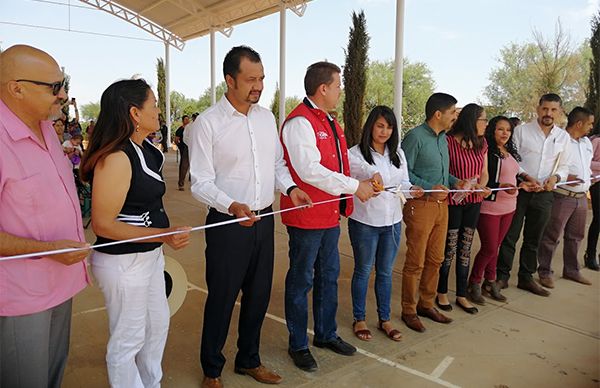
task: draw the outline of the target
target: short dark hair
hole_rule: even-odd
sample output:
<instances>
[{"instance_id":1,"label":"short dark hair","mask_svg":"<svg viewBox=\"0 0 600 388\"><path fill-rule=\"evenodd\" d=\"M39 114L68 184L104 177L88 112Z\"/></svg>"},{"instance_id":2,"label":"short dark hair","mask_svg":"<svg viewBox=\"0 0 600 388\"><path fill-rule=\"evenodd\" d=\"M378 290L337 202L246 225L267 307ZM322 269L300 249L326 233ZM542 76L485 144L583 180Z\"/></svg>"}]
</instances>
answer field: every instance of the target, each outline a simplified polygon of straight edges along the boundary
<instances>
[{"instance_id":1,"label":"short dark hair","mask_svg":"<svg viewBox=\"0 0 600 388\"><path fill-rule=\"evenodd\" d=\"M593 116L593 112L589 109L584 107L578 106L574 108L573 108L569 114L568 113L568 117L567 128L572 126L576 124L577 122L582 121L588 120L590 116Z\"/></svg>"},{"instance_id":2,"label":"short dark hair","mask_svg":"<svg viewBox=\"0 0 600 388\"><path fill-rule=\"evenodd\" d=\"M187 118L189 119L189 115L183 115L181 118L182 122L185 118Z\"/></svg>"},{"instance_id":3,"label":"short dark hair","mask_svg":"<svg viewBox=\"0 0 600 388\"><path fill-rule=\"evenodd\" d=\"M244 45L240 45L232 48L226 55L223 62L223 72L224 78L228 75L235 79L240 70L240 63L242 58L244 57L254 63L262 62L260 56L256 51L249 47Z\"/></svg>"},{"instance_id":4,"label":"short dark hair","mask_svg":"<svg viewBox=\"0 0 600 388\"><path fill-rule=\"evenodd\" d=\"M508 119L513 127L513 128L517 126L521 123L521 119L518 117L514 116L509 118ZM506 116L499 116L503 118Z\"/></svg>"},{"instance_id":5,"label":"short dark hair","mask_svg":"<svg viewBox=\"0 0 600 388\"><path fill-rule=\"evenodd\" d=\"M426 103L425 111L426 115L426 121L432 118L436 111L444 112L457 103L457 99L448 94L444 93L433 93L429 98Z\"/></svg>"},{"instance_id":6,"label":"short dark hair","mask_svg":"<svg viewBox=\"0 0 600 388\"><path fill-rule=\"evenodd\" d=\"M341 73L341 69L336 65L332 63L323 61L311 64L307 69L304 79L304 87L307 96L313 96L316 92L318 87L323 84L330 85L333 81L333 73Z\"/></svg>"},{"instance_id":7,"label":"short dark hair","mask_svg":"<svg viewBox=\"0 0 600 388\"><path fill-rule=\"evenodd\" d=\"M560 104L562 107L562 101L561 97L557 94L553 93L550 93L542 95L539 101L539 106L540 106L545 102L556 102Z\"/></svg>"}]
</instances>

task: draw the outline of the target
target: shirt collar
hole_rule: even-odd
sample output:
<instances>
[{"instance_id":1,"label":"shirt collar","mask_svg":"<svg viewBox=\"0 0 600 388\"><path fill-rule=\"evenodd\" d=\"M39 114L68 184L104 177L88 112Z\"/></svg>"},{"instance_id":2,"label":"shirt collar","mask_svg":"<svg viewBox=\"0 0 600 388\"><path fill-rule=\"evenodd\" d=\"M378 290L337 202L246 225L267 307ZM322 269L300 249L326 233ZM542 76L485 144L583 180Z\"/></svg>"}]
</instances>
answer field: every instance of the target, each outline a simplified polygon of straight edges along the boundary
<instances>
[{"instance_id":1,"label":"shirt collar","mask_svg":"<svg viewBox=\"0 0 600 388\"><path fill-rule=\"evenodd\" d=\"M322 110L307 96L306 99L310 104L313 109L317 109ZM328 112L323 111L327 116L328 120L333 120L333 119Z\"/></svg>"},{"instance_id":2,"label":"shirt collar","mask_svg":"<svg viewBox=\"0 0 600 388\"><path fill-rule=\"evenodd\" d=\"M34 136L30 128L18 117L14 114L2 100L0 100L0 121L6 129L7 133L9 134L14 141L17 141L29 137L33 139Z\"/></svg>"},{"instance_id":3,"label":"shirt collar","mask_svg":"<svg viewBox=\"0 0 600 388\"><path fill-rule=\"evenodd\" d=\"M224 94L218 103L226 115L230 116L238 115L247 116L242 113L236 110L227 98L225 94ZM250 114L255 107L256 104L251 104L250 109L249 107L248 115Z\"/></svg>"},{"instance_id":4,"label":"shirt collar","mask_svg":"<svg viewBox=\"0 0 600 388\"><path fill-rule=\"evenodd\" d=\"M369 147L371 152L374 154L376 154L378 156L384 157L389 155L389 150L387 145L385 145L384 150L384 154L382 155L371 146Z\"/></svg>"},{"instance_id":5,"label":"shirt collar","mask_svg":"<svg viewBox=\"0 0 600 388\"><path fill-rule=\"evenodd\" d=\"M549 137L552 136L556 135L557 133L561 128L559 127L555 124L554 123L549 134ZM539 131L543 132L543 131L537 119L533 120L533 122L536 127Z\"/></svg>"},{"instance_id":6,"label":"shirt collar","mask_svg":"<svg viewBox=\"0 0 600 388\"><path fill-rule=\"evenodd\" d=\"M444 134L447 132L443 130L438 133L437 133L429 126L427 122L424 122L423 125L424 128L431 133L434 137L438 137L442 134Z\"/></svg>"}]
</instances>

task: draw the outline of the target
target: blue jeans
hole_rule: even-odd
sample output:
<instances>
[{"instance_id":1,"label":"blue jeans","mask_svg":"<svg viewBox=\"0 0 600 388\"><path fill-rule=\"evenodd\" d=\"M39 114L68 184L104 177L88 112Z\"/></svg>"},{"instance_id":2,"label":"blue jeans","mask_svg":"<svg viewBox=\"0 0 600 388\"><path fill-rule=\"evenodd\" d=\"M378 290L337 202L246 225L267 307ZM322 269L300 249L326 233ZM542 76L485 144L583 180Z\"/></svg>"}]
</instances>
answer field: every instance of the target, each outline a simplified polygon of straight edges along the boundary
<instances>
[{"instance_id":1,"label":"blue jeans","mask_svg":"<svg viewBox=\"0 0 600 388\"><path fill-rule=\"evenodd\" d=\"M341 229L337 226L333 228L311 230L292 227L287 227L289 238L289 250L290 266L286 276L285 297L285 314L289 334L289 347L292 352L308 348L307 324L308 316L308 304L307 295L313 287L313 310L315 341L328 341L336 338L337 288L337 281L340 267L339 260L338 242Z\"/></svg>"},{"instance_id":2,"label":"blue jeans","mask_svg":"<svg viewBox=\"0 0 600 388\"><path fill-rule=\"evenodd\" d=\"M390 320L390 305L392 285L392 272L400 242L401 223L380 227L373 227L349 218L348 223L349 234L353 251L355 263L351 286L353 305L353 318L358 321L365 320L366 314L365 310L366 298L370 274L374 264L376 269L375 288L378 316L380 320L385 321Z\"/></svg>"}]
</instances>

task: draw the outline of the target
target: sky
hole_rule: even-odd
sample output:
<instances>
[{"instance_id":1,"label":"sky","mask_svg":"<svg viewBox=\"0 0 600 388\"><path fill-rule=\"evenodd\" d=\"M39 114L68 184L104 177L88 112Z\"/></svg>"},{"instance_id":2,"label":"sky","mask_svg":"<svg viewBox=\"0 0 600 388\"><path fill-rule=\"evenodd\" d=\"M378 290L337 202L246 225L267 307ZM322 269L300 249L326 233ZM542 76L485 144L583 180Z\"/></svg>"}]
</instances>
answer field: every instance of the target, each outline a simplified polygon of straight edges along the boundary
<instances>
[{"instance_id":1,"label":"sky","mask_svg":"<svg viewBox=\"0 0 600 388\"><path fill-rule=\"evenodd\" d=\"M412 62L424 62L430 68L437 90L455 95L461 106L471 102L486 102L482 92L489 83L490 72L497 67L500 49L512 42L521 43L531 41L534 28L548 38L553 37L559 19L574 48L591 35L590 18L600 10L600 0L405 0L404 55ZM90 8L76 0L0 0L0 47L5 49L15 44L28 44L42 49L52 55L71 77L70 97L76 97L79 105L98 101L105 88L115 81L137 75L156 85L156 59L165 55L164 44L142 30L107 13ZM287 10L287 49L286 80L287 95L303 96L303 78L307 65L325 59L341 66L344 62L352 12L364 10L370 39L369 60L390 60L394 58L395 0L314 0L309 2L303 18ZM250 45L261 54L266 76L264 89L260 103L265 107L271 103L279 75L279 14L275 14L234 27L230 38L216 33L217 83L222 80L222 59L231 47L242 44ZM209 36L188 40L183 51L170 48L171 72L171 89L197 99L210 85L210 55Z\"/></svg>"}]
</instances>

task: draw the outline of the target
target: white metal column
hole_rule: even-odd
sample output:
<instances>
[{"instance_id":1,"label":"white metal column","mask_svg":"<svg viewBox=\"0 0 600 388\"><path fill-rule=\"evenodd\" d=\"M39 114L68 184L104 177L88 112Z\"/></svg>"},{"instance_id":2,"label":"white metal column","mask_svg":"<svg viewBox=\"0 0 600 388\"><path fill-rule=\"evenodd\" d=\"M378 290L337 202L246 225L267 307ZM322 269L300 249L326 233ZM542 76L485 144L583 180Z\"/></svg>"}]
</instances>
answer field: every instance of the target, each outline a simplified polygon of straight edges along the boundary
<instances>
[{"instance_id":1,"label":"white metal column","mask_svg":"<svg viewBox=\"0 0 600 388\"><path fill-rule=\"evenodd\" d=\"M166 127L167 125L167 147L171 146L170 138L171 140L171 117L170 94L170 64L169 47L169 43L165 42L165 99L166 99L165 103L166 111L164 112Z\"/></svg>"},{"instance_id":2,"label":"white metal column","mask_svg":"<svg viewBox=\"0 0 600 388\"><path fill-rule=\"evenodd\" d=\"M285 84L286 76L286 10L287 8L284 2L282 2L280 12L280 57L279 96L279 109L278 120L280 128L281 128L285 119L286 105L285 103L286 99L286 86Z\"/></svg>"},{"instance_id":3,"label":"white metal column","mask_svg":"<svg viewBox=\"0 0 600 388\"><path fill-rule=\"evenodd\" d=\"M403 81L403 53L404 23L404 18L405 0L396 0L396 27L395 58L394 89L394 111L397 118L399 129L402 127L402 103Z\"/></svg>"},{"instance_id":4,"label":"white metal column","mask_svg":"<svg viewBox=\"0 0 600 388\"><path fill-rule=\"evenodd\" d=\"M211 28L210 35L210 63L211 69L210 67L211 85L211 105L216 105L216 66L215 43L215 30Z\"/></svg>"}]
</instances>

